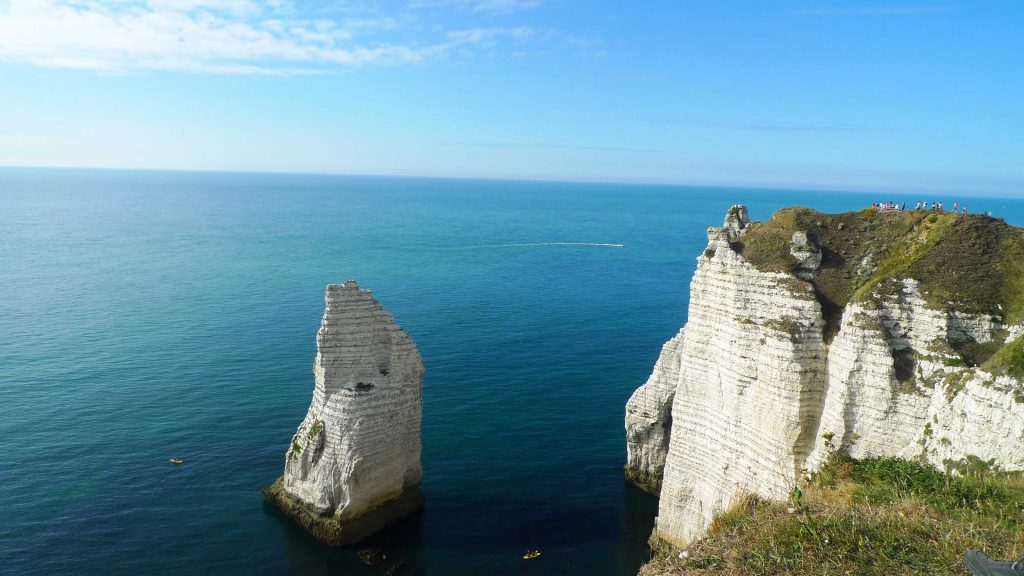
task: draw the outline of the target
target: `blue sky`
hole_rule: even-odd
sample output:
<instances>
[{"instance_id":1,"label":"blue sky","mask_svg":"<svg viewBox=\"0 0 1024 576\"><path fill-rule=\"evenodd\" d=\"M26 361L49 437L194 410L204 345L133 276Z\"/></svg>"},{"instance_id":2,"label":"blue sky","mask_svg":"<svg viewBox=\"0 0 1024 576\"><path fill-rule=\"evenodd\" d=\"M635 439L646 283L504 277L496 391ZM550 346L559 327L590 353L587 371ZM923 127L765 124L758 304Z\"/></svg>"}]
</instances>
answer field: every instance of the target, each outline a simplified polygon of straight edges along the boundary
<instances>
[{"instance_id":1,"label":"blue sky","mask_svg":"<svg viewBox=\"0 0 1024 576\"><path fill-rule=\"evenodd\" d=\"M1024 1L933 2L685 1L640 3L557 0L256 1L252 0L0 0L0 165L308 172L739 185L906 191L930 190L1024 195Z\"/></svg>"}]
</instances>

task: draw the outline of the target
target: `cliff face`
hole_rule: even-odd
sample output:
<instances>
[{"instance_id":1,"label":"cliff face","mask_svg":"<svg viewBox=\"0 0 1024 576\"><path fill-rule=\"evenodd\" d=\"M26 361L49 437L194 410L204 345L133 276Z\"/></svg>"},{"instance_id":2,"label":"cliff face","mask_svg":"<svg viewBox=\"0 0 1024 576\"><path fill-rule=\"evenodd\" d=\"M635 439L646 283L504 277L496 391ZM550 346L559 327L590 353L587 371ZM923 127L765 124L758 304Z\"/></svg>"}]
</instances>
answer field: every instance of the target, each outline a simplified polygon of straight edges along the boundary
<instances>
[{"instance_id":1,"label":"cliff face","mask_svg":"<svg viewBox=\"0 0 1024 576\"><path fill-rule=\"evenodd\" d=\"M677 547L703 535L713 515L747 493L775 499L786 498L804 470L813 470L837 449L856 457L885 456L920 458L940 468L983 463L1009 469L1024 469L1024 358L1021 322L1024 317L1024 233L988 217L870 212L826 216L807 209L786 209L765 223L750 224L743 206L730 209L723 227L709 229L709 241L692 280L688 321L683 331L666 344L650 379L627 402L627 476L652 491L660 480L660 507L655 537Z\"/></svg>"},{"instance_id":2,"label":"cliff face","mask_svg":"<svg viewBox=\"0 0 1024 576\"><path fill-rule=\"evenodd\" d=\"M671 422L671 409L679 376L683 340L685 335L685 329L681 329L679 333L665 344L652 374L646 383L635 391L627 403L627 461L625 472L627 479L646 491L656 495L660 492L662 477L670 438Z\"/></svg>"},{"instance_id":3,"label":"cliff face","mask_svg":"<svg viewBox=\"0 0 1024 576\"><path fill-rule=\"evenodd\" d=\"M423 363L411 338L396 325L391 315L367 292L351 281L326 287L326 307L317 337L317 353L313 366L315 385L308 413L298 427L285 456L284 476L263 492L268 499L323 541L333 546L357 542L393 521L416 510L423 502L418 488L422 475L420 456Z\"/></svg>"}]
</instances>

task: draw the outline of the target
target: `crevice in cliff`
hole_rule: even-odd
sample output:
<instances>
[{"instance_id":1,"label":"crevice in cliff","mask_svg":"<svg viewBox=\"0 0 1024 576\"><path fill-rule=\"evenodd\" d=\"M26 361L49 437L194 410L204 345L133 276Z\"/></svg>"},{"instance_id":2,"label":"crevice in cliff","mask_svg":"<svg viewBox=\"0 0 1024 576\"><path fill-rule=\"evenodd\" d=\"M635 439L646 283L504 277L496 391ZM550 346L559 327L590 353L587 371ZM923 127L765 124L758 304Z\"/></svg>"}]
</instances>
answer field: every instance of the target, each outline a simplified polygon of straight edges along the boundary
<instances>
[{"instance_id":1,"label":"crevice in cliff","mask_svg":"<svg viewBox=\"0 0 1024 576\"><path fill-rule=\"evenodd\" d=\"M893 361L894 374L897 381L901 383L907 382L914 377L916 370L916 355L914 349L909 348L897 349L893 348L891 354Z\"/></svg>"},{"instance_id":2,"label":"crevice in cliff","mask_svg":"<svg viewBox=\"0 0 1024 576\"><path fill-rule=\"evenodd\" d=\"M821 312L823 321L822 334L822 340L826 347L830 344L839 331L845 306L834 301L830 298L820 289L818 285L811 281L810 283L813 289L814 295L821 308Z\"/></svg>"},{"instance_id":3,"label":"crevice in cliff","mask_svg":"<svg viewBox=\"0 0 1024 576\"><path fill-rule=\"evenodd\" d=\"M665 453L667 454L669 442L671 435L672 423L672 419L671 410L669 410L666 419L662 425L663 431L663 438L662 447ZM670 397L674 400L674 394Z\"/></svg>"},{"instance_id":4,"label":"crevice in cliff","mask_svg":"<svg viewBox=\"0 0 1024 576\"><path fill-rule=\"evenodd\" d=\"M998 351L1004 345L1003 338L996 338L988 342L980 343L973 338L969 338L964 340L950 340L949 343L952 348L963 360L966 365L970 367L974 367L979 366L984 363Z\"/></svg>"}]
</instances>

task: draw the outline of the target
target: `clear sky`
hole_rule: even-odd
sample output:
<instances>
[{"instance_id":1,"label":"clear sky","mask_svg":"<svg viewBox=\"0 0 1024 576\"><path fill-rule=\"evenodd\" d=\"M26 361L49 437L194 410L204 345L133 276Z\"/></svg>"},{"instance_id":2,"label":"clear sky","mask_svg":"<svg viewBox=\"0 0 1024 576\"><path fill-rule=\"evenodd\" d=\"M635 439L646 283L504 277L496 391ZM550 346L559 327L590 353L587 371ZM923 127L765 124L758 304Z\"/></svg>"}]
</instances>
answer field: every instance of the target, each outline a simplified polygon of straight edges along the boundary
<instances>
[{"instance_id":1,"label":"clear sky","mask_svg":"<svg viewBox=\"0 0 1024 576\"><path fill-rule=\"evenodd\" d=\"M602 2L594 0L323 0L0 0L0 165L310 172L807 187L901 191L933 190L1024 195L1024 3L1018 0L813 2L800 0Z\"/></svg>"}]
</instances>

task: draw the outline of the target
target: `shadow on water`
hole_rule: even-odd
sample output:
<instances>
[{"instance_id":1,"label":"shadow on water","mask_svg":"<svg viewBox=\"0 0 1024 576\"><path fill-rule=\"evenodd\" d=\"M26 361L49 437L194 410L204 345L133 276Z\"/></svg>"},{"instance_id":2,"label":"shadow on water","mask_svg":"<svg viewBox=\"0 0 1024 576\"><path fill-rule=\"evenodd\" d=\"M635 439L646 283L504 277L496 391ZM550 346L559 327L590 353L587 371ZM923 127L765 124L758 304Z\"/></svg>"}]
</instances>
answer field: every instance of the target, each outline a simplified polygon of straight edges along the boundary
<instances>
[{"instance_id":1,"label":"shadow on water","mask_svg":"<svg viewBox=\"0 0 1024 576\"><path fill-rule=\"evenodd\" d=\"M263 509L265 514L275 519L284 536L287 549L287 573L298 576L323 576L340 574L353 575L382 575L397 563L403 563L397 573L404 574L424 573L415 569L415 550L419 548L421 541L423 511L418 512L385 531L356 546L337 548L330 547L318 541L279 509L264 500ZM379 565L371 567L360 561L356 552L366 548L380 548L386 552L388 558Z\"/></svg>"},{"instance_id":2,"label":"shadow on water","mask_svg":"<svg viewBox=\"0 0 1024 576\"><path fill-rule=\"evenodd\" d=\"M588 506L541 502L524 494L489 502L487 508L465 503L444 510L429 501L424 509L357 546L334 549L316 540L281 511L267 502L263 504L264 513L274 519L283 533L287 548L287 573L297 575L385 575L391 569L402 576L489 574L493 575L632 574L650 557L646 544L657 510L657 499L624 481L621 506ZM439 525L438 519L424 522L428 515L446 515L462 529L426 534L424 524ZM376 566L367 566L358 559L357 552L366 548L379 548L387 554L387 560ZM541 550L541 557L529 561L522 557L527 550Z\"/></svg>"}]
</instances>

